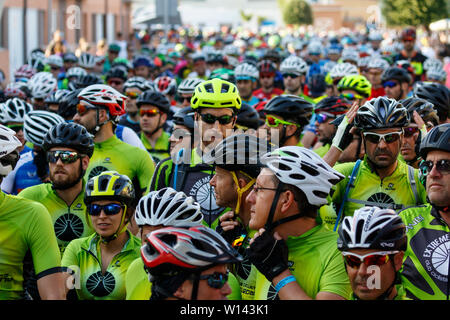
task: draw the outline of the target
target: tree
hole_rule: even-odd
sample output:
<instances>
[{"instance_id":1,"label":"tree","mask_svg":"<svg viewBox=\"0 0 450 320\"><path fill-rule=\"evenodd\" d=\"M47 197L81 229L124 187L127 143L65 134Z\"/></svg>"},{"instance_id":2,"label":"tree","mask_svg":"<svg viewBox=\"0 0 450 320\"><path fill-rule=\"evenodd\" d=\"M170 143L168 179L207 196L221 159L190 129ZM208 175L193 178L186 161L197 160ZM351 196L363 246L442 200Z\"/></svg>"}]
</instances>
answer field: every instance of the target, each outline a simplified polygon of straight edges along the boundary
<instances>
[{"instance_id":1,"label":"tree","mask_svg":"<svg viewBox=\"0 0 450 320\"><path fill-rule=\"evenodd\" d=\"M299 25L312 24L313 22L312 10L308 3L304 0L279 0L279 4L281 8L282 12L283 19L286 24Z\"/></svg>"},{"instance_id":2,"label":"tree","mask_svg":"<svg viewBox=\"0 0 450 320\"><path fill-rule=\"evenodd\" d=\"M252 19L253 15L254 14L247 14L242 10L240 10L240 14L243 21L244 20L245 22L249 22Z\"/></svg>"},{"instance_id":3,"label":"tree","mask_svg":"<svg viewBox=\"0 0 450 320\"><path fill-rule=\"evenodd\" d=\"M423 26L428 29L430 23L434 21L449 17L450 6L447 2L449 0L382 0L382 12L388 25L393 26L404 26L408 25L415 26Z\"/></svg>"}]
</instances>

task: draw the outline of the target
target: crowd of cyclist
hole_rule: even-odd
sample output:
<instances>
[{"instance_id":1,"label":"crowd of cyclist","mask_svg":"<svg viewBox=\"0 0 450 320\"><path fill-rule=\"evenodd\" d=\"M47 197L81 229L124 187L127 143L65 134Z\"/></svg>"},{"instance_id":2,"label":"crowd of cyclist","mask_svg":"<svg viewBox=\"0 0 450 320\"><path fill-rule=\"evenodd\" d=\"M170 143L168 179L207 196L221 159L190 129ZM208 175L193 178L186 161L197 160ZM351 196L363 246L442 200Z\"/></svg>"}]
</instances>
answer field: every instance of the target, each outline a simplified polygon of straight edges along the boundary
<instances>
[{"instance_id":1,"label":"crowd of cyclist","mask_svg":"<svg viewBox=\"0 0 450 320\"><path fill-rule=\"evenodd\" d=\"M348 36L300 39L268 35L250 43L230 35L212 42L169 43L155 48L145 47L128 59L119 58L120 45L111 43L104 57L85 52L45 55L41 49L33 50L27 63L14 71L14 79L0 94L0 299L139 300L211 300L336 299L372 300L381 299L448 300L450 296L449 274L450 266L450 92L446 84L448 78L442 57L426 58L416 46L415 29L405 28L391 46L382 46L383 34L375 30L360 42Z\"/></svg>"}]
</instances>

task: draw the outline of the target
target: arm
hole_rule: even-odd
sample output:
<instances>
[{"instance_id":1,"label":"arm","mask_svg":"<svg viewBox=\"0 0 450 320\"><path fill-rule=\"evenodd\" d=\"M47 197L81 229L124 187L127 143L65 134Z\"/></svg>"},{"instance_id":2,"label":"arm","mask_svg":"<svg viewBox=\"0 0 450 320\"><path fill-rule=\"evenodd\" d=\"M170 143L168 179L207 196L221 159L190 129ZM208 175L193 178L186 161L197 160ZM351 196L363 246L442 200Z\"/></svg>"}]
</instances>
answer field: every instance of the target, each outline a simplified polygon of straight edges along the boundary
<instances>
[{"instance_id":1,"label":"arm","mask_svg":"<svg viewBox=\"0 0 450 320\"><path fill-rule=\"evenodd\" d=\"M66 300L66 292L64 284L65 276L60 272L54 273L43 277L37 280L37 284L40 296L44 300Z\"/></svg>"}]
</instances>

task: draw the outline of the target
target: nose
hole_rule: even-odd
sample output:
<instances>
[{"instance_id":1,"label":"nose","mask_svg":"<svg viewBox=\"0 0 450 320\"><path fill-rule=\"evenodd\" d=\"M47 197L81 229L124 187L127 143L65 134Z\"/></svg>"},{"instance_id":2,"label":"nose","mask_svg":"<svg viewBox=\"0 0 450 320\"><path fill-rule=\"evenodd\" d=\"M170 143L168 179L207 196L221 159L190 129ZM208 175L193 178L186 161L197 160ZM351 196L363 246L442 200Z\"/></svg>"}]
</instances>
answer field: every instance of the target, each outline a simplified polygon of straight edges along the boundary
<instances>
[{"instance_id":1,"label":"nose","mask_svg":"<svg viewBox=\"0 0 450 320\"><path fill-rule=\"evenodd\" d=\"M247 196L245 200L246 202L250 204L254 204L255 202L255 193L253 188L250 193Z\"/></svg>"}]
</instances>

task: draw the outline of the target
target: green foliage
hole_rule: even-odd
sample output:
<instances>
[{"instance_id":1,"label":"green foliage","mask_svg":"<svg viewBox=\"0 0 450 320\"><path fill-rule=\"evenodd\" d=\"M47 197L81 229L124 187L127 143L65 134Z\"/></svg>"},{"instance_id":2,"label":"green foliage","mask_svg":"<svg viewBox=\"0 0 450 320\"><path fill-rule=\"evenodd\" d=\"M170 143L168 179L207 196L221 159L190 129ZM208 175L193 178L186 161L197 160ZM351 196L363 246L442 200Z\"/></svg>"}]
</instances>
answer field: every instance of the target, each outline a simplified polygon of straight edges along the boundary
<instances>
[{"instance_id":1,"label":"green foliage","mask_svg":"<svg viewBox=\"0 0 450 320\"><path fill-rule=\"evenodd\" d=\"M391 26L407 26L405 25L417 26L421 25L427 27L431 22L445 18L447 18L450 14L450 2L447 0L382 0L382 13L385 18L388 25Z\"/></svg>"},{"instance_id":2,"label":"green foliage","mask_svg":"<svg viewBox=\"0 0 450 320\"><path fill-rule=\"evenodd\" d=\"M253 15L254 14L247 14L242 10L240 10L240 14L243 21L248 22L252 19Z\"/></svg>"},{"instance_id":3,"label":"green foliage","mask_svg":"<svg viewBox=\"0 0 450 320\"><path fill-rule=\"evenodd\" d=\"M282 12L283 19L286 24L299 25L308 25L313 23L313 17L311 8L307 2L303 0L279 0L279 2Z\"/></svg>"}]
</instances>

